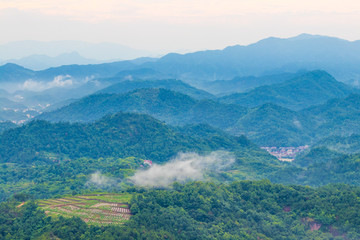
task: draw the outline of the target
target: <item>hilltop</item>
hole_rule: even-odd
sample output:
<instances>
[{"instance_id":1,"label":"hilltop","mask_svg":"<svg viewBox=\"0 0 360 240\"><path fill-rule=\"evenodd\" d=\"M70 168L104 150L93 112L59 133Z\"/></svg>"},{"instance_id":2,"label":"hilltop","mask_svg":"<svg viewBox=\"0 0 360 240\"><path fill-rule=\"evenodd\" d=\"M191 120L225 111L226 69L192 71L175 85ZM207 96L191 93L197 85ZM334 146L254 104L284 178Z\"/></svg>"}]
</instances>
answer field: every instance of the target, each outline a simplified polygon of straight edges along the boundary
<instances>
[{"instance_id":1,"label":"hilltop","mask_svg":"<svg viewBox=\"0 0 360 240\"><path fill-rule=\"evenodd\" d=\"M272 103L294 110L300 110L314 105L318 105L324 103L328 100L334 98L343 98L354 92L359 92L359 90L351 88L343 83L339 82L329 74L323 71L312 71L297 76L287 81L280 83L258 87L246 93L237 93L220 98L220 101L226 103L237 104L248 107L257 107L267 103Z\"/></svg>"},{"instance_id":2,"label":"hilltop","mask_svg":"<svg viewBox=\"0 0 360 240\"><path fill-rule=\"evenodd\" d=\"M246 143L242 144L237 137L230 136L224 133L220 134L211 134L205 138L200 136L196 137L184 135L185 130L173 128L147 115L128 113L119 113L112 115L108 115L93 123L84 124L56 123L51 123L44 121L33 121L23 126L5 131L0 137L0 158L2 162L32 162L38 160L43 160L48 161L44 155L46 152L71 158L88 157L94 158L105 157L128 157L133 156L151 159L157 162L164 162L179 152L184 151L211 151L221 149L235 151L244 148L257 148ZM218 138L216 142L212 141L212 138Z\"/></svg>"},{"instance_id":3,"label":"hilltop","mask_svg":"<svg viewBox=\"0 0 360 240\"><path fill-rule=\"evenodd\" d=\"M52 112L42 114L38 119L53 121L87 122L96 120L109 113L121 112L136 112L149 114L157 118L170 124L181 125L200 123L206 123L223 129L234 123L247 112L246 108L235 105L224 104L211 100L197 100L187 95L162 88L158 89L151 88L149 89L137 89L131 92L120 94L101 94L91 95L69 105Z\"/></svg>"},{"instance_id":4,"label":"hilltop","mask_svg":"<svg viewBox=\"0 0 360 240\"><path fill-rule=\"evenodd\" d=\"M161 88L170 90L184 94L196 99L211 99L215 98L215 96L203 90L198 89L187 84L179 80L171 79L165 79L163 80L128 80L117 83L105 88L98 91L97 93L120 94L132 91L143 88Z\"/></svg>"}]
</instances>

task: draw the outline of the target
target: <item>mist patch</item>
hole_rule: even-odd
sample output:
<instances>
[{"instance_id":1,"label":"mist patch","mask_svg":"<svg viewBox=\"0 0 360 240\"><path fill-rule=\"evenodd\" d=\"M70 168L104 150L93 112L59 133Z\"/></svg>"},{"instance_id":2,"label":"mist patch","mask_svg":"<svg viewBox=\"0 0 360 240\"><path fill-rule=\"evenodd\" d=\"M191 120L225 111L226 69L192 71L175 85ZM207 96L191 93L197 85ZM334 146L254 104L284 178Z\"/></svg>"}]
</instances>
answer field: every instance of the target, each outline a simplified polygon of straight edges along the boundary
<instances>
[{"instance_id":1,"label":"mist patch","mask_svg":"<svg viewBox=\"0 0 360 240\"><path fill-rule=\"evenodd\" d=\"M135 175L130 178L136 185L154 187L166 187L176 181L179 182L184 182L192 180L203 180L205 171L219 171L231 165L235 162L235 157L231 153L223 151L216 151L206 155L200 155L196 153L180 153L171 161L163 165L153 164L152 167L146 170L141 170L135 173Z\"/></svg>"}]
</instances>

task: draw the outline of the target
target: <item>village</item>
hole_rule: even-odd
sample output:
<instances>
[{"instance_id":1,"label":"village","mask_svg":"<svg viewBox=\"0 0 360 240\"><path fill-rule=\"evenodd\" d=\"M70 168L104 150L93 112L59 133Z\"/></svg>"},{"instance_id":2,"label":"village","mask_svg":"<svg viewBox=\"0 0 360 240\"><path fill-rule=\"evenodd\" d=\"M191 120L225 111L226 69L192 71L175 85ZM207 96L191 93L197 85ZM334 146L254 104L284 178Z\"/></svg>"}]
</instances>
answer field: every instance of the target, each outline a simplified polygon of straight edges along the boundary
<instances>
[{"instance_id":1,"label":"village","mask_svg":"<svg viewBox=\"0 0 360 240\"><path fill-rule=\"evenodd\" d=\"M304 146L294 147L261 147L261 149L263 149L267 151L269 153L277 158L281 161L286 161L290 162L294 160L297 155L303 151L309 148L308 144Z\"/></svg>"}]
</instances>

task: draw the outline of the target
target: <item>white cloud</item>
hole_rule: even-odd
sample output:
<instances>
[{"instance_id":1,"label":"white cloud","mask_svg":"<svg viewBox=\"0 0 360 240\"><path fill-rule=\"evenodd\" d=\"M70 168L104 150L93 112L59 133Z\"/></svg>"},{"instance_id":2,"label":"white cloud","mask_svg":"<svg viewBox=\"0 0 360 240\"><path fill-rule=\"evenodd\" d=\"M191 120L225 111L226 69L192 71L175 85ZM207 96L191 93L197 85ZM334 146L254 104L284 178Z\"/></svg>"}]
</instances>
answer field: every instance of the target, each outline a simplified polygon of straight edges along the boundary
<instances>
[{"instance_id":1,"label":"white cloud","mask_svg":"<svg viewBox=\"0 0 360 240\"><path fill-rule=\"evenodd\" d=\"M175 181L182 182L189 180L202 180L204 177L204 173L209 170L214 171L219 171L229 166L235 162L234 156L228 152L221 151L217 151L206 155L200 155L196 153L181 153L171 161L162 165L154 164L150 169L146 170L138 171L134 176L130 178L136 185L145 186L157 186L164 187L168 186Z\"/></svg>"},{"instance_id":2,"label":"white cloud","mask_svg":"<svg viewBox=\"0 0 360 240\"><path fill-rule=\"evenodd\" d=\"M70 76L68 75L64 76L62 75L58 75L60 76L56 76L51 82L35 81L31 79L28 80L23 83L20 87L22 90L37 91L41 91L52 88L59 87L68 87L73 85L74 83Z\"/></svg>"},{"instance_id":3,"label":"white cloud","mask_svg":"<svg viewBox=\"0 0 360 240\"><path fill-rule=\"evenodd\" d=\"M113 186L116 182L115 180L106 176L102 174L98 171L92 174L91 173L90 179L86 184L86 186L91 186L95 185L97 187L106 187Z\"/></svg>"}]
</instances>

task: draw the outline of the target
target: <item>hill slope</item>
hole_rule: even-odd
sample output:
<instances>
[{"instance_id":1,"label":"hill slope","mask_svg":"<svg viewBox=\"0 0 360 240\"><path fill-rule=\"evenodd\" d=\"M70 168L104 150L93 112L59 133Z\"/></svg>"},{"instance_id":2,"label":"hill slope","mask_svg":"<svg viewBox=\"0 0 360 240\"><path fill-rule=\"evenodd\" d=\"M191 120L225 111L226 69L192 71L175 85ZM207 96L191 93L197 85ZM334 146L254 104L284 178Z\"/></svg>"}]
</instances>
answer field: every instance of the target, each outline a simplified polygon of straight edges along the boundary
<instances>
[{"instance_id":1,"label":"hill slope","mask_svg":"<svg viewBox=\"0 0 360 240\"><path fill-rule=\"evenodd\" d=\"M340 98L332 99L321 105L312 107L304 110L299 113L301 114L309 119L313 119L314 125L316 128L316 134L319 136L324 137L332 135L345 136L349 136L353 134L360 134L360 94L352 94L345 98Z\"/></svg>"},{"instance_id":2,"label":"hill slope","mask_svg":"<svg viewBox=\"0 0 360 240\"><path fill-rule=\"evenodd\" d=\"M237 104L249 107L256 107L268 103L272 103L295 110L299 110L305 108L315 105L321 104L332 98L340 98L348 96L351 93L357 91L346 85L337 81L329 74L323 71L315 71L302 74L292 79L282 83L258 87L246 93L237 93L220 98L221 101L226 103Z\"/></svg>"},{"instance_id":3,"label":"hill slope","mask_svg":"<svg viewBox=\"0 0 360 240\"><path fill-rule=\"evenodd\" d=\"M240 106L224 104L209 100L196 100L186 95L168 90L164 89L138 89L131 92L123 94L101 94L89 96L56 111L42 114L39 119L54 121L70 121L72 122L83 121L83 122L96 120L109 113L121 112L136 112L149 114L157 118L170 124L181 125L199 123L207 123L213 126L218 127L223 129L233 124L248 111L246 108Z\"/></svg>"},{"instance_id":4,"label":"hill slope","mask_svg":"<svg viewBox=\"0 0 360 240\"><path fill-rule=\"evenodd\" d=\"M325 146L331 150L343 153L348 154L360 153L360 135L354 134L346 137L336 136L332 136L322 139L316 143L316 146Z\"/></svg>"},{"instance_id":5,"label":"hill slope","mask_svg":"<svg viewBox=\"0 0 360 240\"><path fill-rule=\"evenodd\" d=\"M105 93L112 94L114 93L119 94L129 92L137 89L146 88L162 88L182 93L188 95L193 98L198 99L207 99L216 98L212 94L205 92L207 91L200 90L185 83L179 80L169 79L165 80L140 80L136 81L132 80L123 81L112 85L97 92L98 93Z\"/></svg>"},{"instance_id":6,"label":"hill slope","mask_svg":"<svg viewBox=\"0 0 360 240\"><path fill-rule=\"evenodd\" d=\"M220 95L230 94L238 92L246 92L260 86L267 85L275 84L283 82L290 80L294 78L301 73L280 73L282 74L267 75L255 77L256 76L236 77L230 80L217 80L201 84L201 88L211 93L216 94L222 94Z\"/></svg>"},{"instance_id":7,"label":"hill slope","mask_svg":"<svg viewBox=\"0 0 360 240\"><path fill-rule=\"evenodd\" d=\"M45 160L48 153L60 155L66 158L93 157L91 158L108 157L126 157L133 156L145 158L160 162L166 161L175 154L182 151L210 151L220 149L230 150L235 151L243 148L257 148L248 142L238 138L230 136L224 133L220 134L212 134L206 138L183 135L185 130L172 128L157 120L149 116L145 115L125 113L120 113L113 115L109 115L96 122L88 124L51 123L43 121L33 121L24 126L6 131L0 137L0 158L2 162L32 162L36 160Z\"/></svg>"},{"instance_id":8,"label":"hill slope","mask_svg":"<svg viewBox=\"0 0 360 240\"><path fill-rule=\"evenodd\" d=\"M311 141L310 132L309 128L311 125L308 120L296 112L273 104L265 104L257 108L253 109L246 115L238 120L228 131L234 134L243 134L247 136L253 141L261 146L298 146Z\"/></svg>"}]
</instances>

